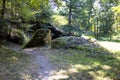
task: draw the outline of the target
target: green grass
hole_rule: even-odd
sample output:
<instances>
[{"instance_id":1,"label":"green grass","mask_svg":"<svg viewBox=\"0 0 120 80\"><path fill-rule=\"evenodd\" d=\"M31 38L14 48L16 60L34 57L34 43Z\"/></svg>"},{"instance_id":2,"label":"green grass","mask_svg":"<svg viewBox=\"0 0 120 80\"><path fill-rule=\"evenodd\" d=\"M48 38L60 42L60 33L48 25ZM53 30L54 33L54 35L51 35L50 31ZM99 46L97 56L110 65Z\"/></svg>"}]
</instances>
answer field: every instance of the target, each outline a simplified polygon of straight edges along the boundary
<instances>
[{"instance_id":1,"label":"green grass","mask_svg":"<svg viewBox=\"0 0 120 80\"><path fill-rule=\"evenodd\" d=\"M120 42L120 35L115 35L111 36L111 38L110 40L110 36L106 35L108 36L99 37L99 40L106 41L119 42Z\"/></svg>"},{"instance_id":2,"label":"green grass","mask_svg":"<svg viewBox=\"0 0 120 80\"><path fill-rule=\"evenodd\" d=\"M119 72L120 66L120 52L112 53L111 53L106 50L102 48L91 48L91 49L86 47L86 49L84 48L85 49L76 50L70 49L72 50L63 50L65 49L57 50L49 50L45 53L49 53L45 55L49 56L48 57L54 64L56 66L60 69L63 69L65 73L63 74L67 74L69 77L66 79L64 80L120 80L120 70Z\"/></svg>"},{"instance_id":3,"label":"green grass","mask_svg":"<svg viewBox=\"0 0 120 80\"><path fill-rule=\"evenodd\" d=\"M0 46L0 80L20 80L20 72L24 69L27 64L28 63L30 63L28 61L30 57L29 55L19 52L18 52L11 50L8 49L2 46Z\"/></svg>"}]
</instances>

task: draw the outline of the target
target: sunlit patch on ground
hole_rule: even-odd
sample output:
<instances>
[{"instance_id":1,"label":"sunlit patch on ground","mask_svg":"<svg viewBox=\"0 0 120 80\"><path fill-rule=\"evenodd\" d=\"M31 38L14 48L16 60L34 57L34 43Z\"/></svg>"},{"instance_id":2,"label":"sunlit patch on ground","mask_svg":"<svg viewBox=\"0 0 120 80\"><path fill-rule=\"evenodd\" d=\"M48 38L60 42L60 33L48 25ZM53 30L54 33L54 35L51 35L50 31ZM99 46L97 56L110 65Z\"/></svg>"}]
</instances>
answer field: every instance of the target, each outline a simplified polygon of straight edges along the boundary
<instances>
[{"instance_id":1,"label":"sunlit patch on ground","mask_svg":"<svg viewBox=\"0 0 120 80\"><path fill-rule=\"evenodd\" d=\"M103 47L112 52L115 52L120 51L120 43L114 42L102 41L97 42Z\"/></svg>"}]
</instances>

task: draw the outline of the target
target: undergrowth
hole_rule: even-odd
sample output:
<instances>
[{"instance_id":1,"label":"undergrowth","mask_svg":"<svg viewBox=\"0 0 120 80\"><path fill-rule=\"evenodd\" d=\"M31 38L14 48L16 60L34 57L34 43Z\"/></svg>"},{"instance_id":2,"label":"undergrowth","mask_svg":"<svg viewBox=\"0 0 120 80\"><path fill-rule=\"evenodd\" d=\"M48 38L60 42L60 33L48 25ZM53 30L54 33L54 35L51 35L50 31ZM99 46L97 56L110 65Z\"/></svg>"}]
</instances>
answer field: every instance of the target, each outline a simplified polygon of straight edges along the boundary
<instances>
[{"instance_id":1,"label":"undergrowth","mask_svg":"<svg viewBox=\"0 0 120 80\"><path fill-rule=\"evenodd\" d=\"M63 69L66 73L63 74L67 74L69 77L64 80L120 80L120 70L119 72L120 66L120 52L112 53L103 48L98 47L94 48L86 47L83 46L77 50L69 49L68 50L62 49L58 49L50 50L46 51L46 54L50 61L51 60L54 64L54 65L58 67L59 69Z\"/></svg>"},{"instance_id":2,"label":"undergrowth","mask_svg":"<svg viewBox=\"0 0 120 80\"><path fill-rule=\"evenodd\" d=\"M21 80L20 73L25 67L29 62L28 59L29 61L30 56L26 54L19 52L14 51L6 48L7 47L1 46L0 47L0 80Z\"/></svg>"}]
</instances>

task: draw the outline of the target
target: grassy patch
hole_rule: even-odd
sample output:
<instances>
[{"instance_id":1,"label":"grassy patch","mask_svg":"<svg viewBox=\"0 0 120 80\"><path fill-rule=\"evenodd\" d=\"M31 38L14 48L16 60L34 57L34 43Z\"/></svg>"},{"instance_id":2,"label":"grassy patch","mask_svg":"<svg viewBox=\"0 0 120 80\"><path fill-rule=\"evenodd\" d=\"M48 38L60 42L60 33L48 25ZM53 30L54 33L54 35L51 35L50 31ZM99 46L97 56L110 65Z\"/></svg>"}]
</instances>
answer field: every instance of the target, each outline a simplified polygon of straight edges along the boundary
<instances>
[{"instance_id":1,"label":"grassy patch","mask_svg":"<svg viewBox=\"0 0 120 80\"><path fill-rule=\"evenodd\" d=\"M120 35L115 35L111 36L111 38L110 40L110 36L106 35L108 36L99 37L99 39L97 40L105 41L118 42L120 42Z\"/></svg>"},{"instance_id":2,"label":"grassy patch","mask_svg":"<svg viewBox=\"0 0 120 80\"><path fill-rule=\"evenodd\" d=\"M112 53L111 53L106 50L102 48L88 48L82 47L78 49L81 49L79 50L72 50L74 49L68 50L61 49L53 50L49 50L45 53L49 53L45 55L49 56L48 57L54 64L56 66L60 69L63 69L69 77L70 78L64 79L66 80L118 80L120 79L119 75L120 77L120 70L119 72L120 66L120 52Z\"/></svg>"},{"instance_id":3,"label":"grassy patch","mask_svg":"<svg viewBox=\"0 0 120 80\"><path fill-rule=\"evenodd\" d=\"M22 71L24 69L28 62L28 59L31 57L26 54L18 52L11 50L8 49L2 46L0 46L0 80L20 80L20 74L19 76L21 70Z\"/></svg>"}]
</instances>

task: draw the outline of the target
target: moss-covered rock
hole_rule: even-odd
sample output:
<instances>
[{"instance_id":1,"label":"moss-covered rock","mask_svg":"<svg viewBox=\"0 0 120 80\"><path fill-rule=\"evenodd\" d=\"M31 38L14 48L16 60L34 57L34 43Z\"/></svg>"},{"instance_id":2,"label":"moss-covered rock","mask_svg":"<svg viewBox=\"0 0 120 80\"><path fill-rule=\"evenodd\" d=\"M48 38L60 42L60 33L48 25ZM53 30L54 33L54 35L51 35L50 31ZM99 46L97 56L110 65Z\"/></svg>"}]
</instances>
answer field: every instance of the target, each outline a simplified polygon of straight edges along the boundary
<instances>
[{"instance_id":1,"label":"moss-covered rock","mask_svg":"<svg viewBox=\"0 0 120 80\"><path fill-rule=\"evenodd\" d=\"M25 33L23 31L15 28L12 28L10 31L8 39L9 40L12 42L19 44L23 44L25 39L25 35L24 37Z\"/></svg>"},{"instance_id":2,"label":"moss-covered rock","mask_svg":"<svg viewBox=\"0 0 120 80\"><path fill-rule=\"evenodd\" d=\"M53 48L70 48L77 49L82 46L86 46L89 47L97 45L81 37L67 36L64 37L60 37L53 40L52 39L51 46Z\"/></svg>"},{"instance_id":3,"label":"moss-covered rock","mask_svg":"<svg viewBox=\"0 0 120 80\"><path fill-rule=\"evenodd\" d=\"M51 43L51 31L47 29L39 29L37 30L36 30L32 37L30 41L23 46L23 50L25 48L35 47L40 46L44 46Z\"/></svg>"}]
</instances>

